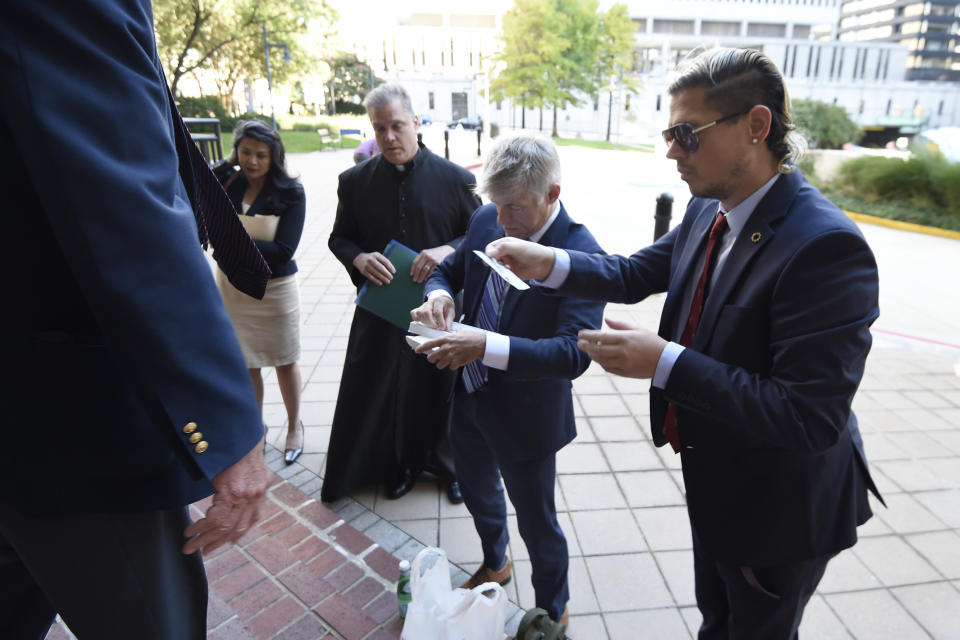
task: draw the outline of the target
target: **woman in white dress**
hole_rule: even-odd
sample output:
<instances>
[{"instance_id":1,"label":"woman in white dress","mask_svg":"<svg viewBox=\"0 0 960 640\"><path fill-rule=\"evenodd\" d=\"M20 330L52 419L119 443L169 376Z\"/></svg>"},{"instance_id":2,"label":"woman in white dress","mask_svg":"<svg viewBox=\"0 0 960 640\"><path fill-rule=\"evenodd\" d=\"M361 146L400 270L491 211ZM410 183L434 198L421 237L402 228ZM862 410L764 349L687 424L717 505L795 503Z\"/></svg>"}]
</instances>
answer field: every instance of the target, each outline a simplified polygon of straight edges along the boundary
<instances>
[{"instance_id":1,"label":"woman in white dress","mask_svg":"<svg viewBox=\"0 0 960 640\"><path fill-rule=\"evenodd\" d=\"M284 457L287 464L292 464L302 452L304 435L300 413L301 377L298 362L300 355L300 302L296 263L293 257L301 237L305 216L305 196L302 184L286 172L284 148L277 132L268 125L258 120L239 121L234 131L233 150L229 158L212 167L240 215L241 219L272 271L263 301L257 300L240 292L231 285L223 272L218 269L217 282L231 318L250 373L257 399L262 411L264 390L261 368L274 367L288 418Z\"/></svg>"}]
</instances>

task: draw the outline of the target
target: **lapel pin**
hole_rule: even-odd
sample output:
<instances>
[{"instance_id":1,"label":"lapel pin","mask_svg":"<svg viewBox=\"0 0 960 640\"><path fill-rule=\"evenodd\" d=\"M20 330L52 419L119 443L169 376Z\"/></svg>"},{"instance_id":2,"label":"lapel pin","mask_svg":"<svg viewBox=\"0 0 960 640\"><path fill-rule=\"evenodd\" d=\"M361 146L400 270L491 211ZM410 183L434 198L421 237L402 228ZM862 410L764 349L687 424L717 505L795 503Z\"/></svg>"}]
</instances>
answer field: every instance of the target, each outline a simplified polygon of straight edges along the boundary
<instances>
[{"instance_id":1,"label":"lapel pin","mask_svg":"<svg viewBox=\"0 0 960 640\"><path fill-rule=\"evenodd\" d=\"M759 232L754 232L751 236L751 241L756 244L757 243L761 240L762 236L763 235Z\"/></svg>"}]
</instances>

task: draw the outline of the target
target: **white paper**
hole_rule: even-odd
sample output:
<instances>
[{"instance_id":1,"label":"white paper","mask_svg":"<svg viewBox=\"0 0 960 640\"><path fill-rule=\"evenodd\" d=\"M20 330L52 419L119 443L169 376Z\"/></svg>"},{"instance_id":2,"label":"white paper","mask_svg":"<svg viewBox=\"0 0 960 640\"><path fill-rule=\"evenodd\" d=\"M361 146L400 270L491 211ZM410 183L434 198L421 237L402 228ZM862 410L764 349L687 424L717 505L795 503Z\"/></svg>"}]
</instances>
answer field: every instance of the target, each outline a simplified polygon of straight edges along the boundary
<instances>
[{"instance_id":1,"label":"white paper","mask_svg":"<svg viewBox=\"0 0 960 640\"><path fill-rule=\"evenodd\" d=\"M408 331L416 335L407 335L406 340L412 349L414 349L426 342L445 335L449 335L458 331L458 330L483 331L483 329L470 325L457 322L452 323L450 331L432 327L418 321L411 321Z\"/></svg>"},{"instance_id":2,"label":"white paper","mask_svg":"<svg viewBox=\"0 0 960 640\"><path fill-rule=\"evenodd\" d=\"M252 216L246 215L237 216L250 236L253 240L270 241L274 241L280 217L275 215L256 214Z\"/></svg>"},{"instance_id":3,"label":"white paper","mask_svg":"<svg viewBox=\"0 0 960 640\"><path fill-rule=\"evenodd\" d=\"M500 263L478 250L473 251L484 262L502 277L512 286L519 290L526 290L530 288L530 285L523 281L506 266Z\"/></svg>"}]
</instances>

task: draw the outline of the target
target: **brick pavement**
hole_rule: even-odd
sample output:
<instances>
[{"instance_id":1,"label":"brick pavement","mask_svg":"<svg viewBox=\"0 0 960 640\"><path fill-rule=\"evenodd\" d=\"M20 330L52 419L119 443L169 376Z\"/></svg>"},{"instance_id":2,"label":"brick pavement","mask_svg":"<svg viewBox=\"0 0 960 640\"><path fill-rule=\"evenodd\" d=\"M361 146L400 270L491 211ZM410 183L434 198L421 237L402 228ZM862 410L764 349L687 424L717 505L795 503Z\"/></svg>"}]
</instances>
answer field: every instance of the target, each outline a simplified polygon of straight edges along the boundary
<instances>
[{"instance_id":1,"label":"brick pavement","mask_svg":"<svg viewBox=\"0 0 960 640\"><path fill-rule=\"evenodd\" d=\"M399 560L319 501L319 486L310 495L288 479L304 469L298 465L285 467L280 450L268 448L267 463L275 473L268 494L264 519L236 544L216 550L204 562L210 587L207 624L209 640L317 640L321 639L382 640L398 639L401 627L395 593ZM74 636L59 622L48 636L48 640L66 640ZM210 497L191 506L191 515L197 519L210 504Z\"/></svg>"},{"instance_id":2,"label":"brick pavement","mask_svg":"<svg viewBox=\"0 0 960 640\"><path fill-rule=\"evenodd\" d=\"M348 152L290 155L292 167L301 173L308 195L307 223L298 256L303 304L303 346L305 450L297 464L285 468L276 448L267 458L279 479L269 495L276 512L240 545L207 560L212 582L210 616L212 638L397 638L393 582L397 558L411 558L425 545L442 546L450 558L455 585L480 563L479 542L466 509L448 503L436 482L421 481L406 497L391 502L371 486L328 506L317 502L355 293L344 271L325 246L336 207L335 175L352 164ZM960 638L960 382L960 299L949 293L960 279L955 242L863 225L881 269L881 318L874 327L875 342L855 404L874 476L889 505L860 530L861 543L837 556L807 609L800 635L819 639L883 640ZM677 459L648 441L646 383L612 376L593 366L573 385L579 437L558 455L557 509L570 546L571 632L577 640L691 639L700 621L693 596L691 544ZM641 154L560 148L565 178L562 199L574 217L588 225L608 252L630 253L652 237L654 198L664 189L681 193L671 163ZM529 560L510 512L511 546L516 578L509 586L508 633L533 601ZM266 372L265 415L272 445L282 447L285 415L274 375ZM609 305L606 315L656 327L662 296L634 305ZM68 637L60 626L49 637Z\"/></svg>"}]
</instances>

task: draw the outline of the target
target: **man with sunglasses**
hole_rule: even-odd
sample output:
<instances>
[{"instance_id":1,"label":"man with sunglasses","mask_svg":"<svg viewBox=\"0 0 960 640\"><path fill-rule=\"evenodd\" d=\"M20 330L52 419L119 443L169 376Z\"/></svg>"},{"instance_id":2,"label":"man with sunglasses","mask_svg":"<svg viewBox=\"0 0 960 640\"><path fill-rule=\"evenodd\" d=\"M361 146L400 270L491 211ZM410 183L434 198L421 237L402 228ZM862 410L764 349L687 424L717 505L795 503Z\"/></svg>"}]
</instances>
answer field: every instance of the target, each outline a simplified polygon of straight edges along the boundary
<instances>
[{"instance_id":1,"label":"man with sunglasses","mask_svg":"<svg viewBox=\"0 0 960 640\"><path fill-rule=\"evenodd\" d=\"M651 380L651 433L656 446L670 445L681 457L693 543L696 598L703 617L698 639L796 638L803 610L833 556L856 543L856 528L871 516L867 490L880 497L869 474L852 403L871 343L869 328L878 315L878 275L873 255L857 227L794 170L803 150L792 130L788 96L780 74L768 57L754 50L714 49L697 56L671 85L670 127L663 132L668 153L693 195L680 225L631 257L586 255L573 251L547 250L510 238L491 243L486 251L525 278L536 278L559 294L634 303L654 293L667 292L658 333L609 319L609 330L580 331L578 346L611 373Z\"/></svg>"}]
</instances>

